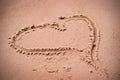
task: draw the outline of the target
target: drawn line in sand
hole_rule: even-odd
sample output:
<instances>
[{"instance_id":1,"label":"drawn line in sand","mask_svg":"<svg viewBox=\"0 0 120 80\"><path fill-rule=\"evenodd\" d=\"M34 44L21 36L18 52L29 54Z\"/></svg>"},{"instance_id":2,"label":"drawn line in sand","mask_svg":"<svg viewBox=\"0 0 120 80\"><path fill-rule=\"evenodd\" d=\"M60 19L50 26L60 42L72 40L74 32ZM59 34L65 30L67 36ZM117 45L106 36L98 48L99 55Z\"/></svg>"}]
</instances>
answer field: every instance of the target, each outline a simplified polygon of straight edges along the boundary
<instances>
[{"instance_id":1,"label":"drawn line in sand","mask_svg":"<svg viewBox=\"0 0 120 80\"><path fill-rule=\"evenodd\" d=\"M66 54L67 52L74 51L78 53L79 53L78 55L80 56L80 60L81 60L94 68L96 71L101 72L102 72L101 74L105 73L106 75L106 72L102 69L99 67L101 66L96 64L99 63L98 54L99 45L100 41L100 32L96 28L94 24L91 19L86 16L82 15L73 15L75 16L65 17L59 17L58 19L64 23L61 24L56 22L43 24L43 25L36 26L34 25L30 27L26 27L17 32L16 34L11 37L9 37L9 43L10 47L11 47L16 50L17 53L28 55L43 55L48 56L57 55ZM66 27L66 23L70 21L79 21L77 20L81 20L87 23L89 25L87 26L89 29L89 43L87 48L83 49L76 48L72 47L66 47L50 48L27 48L23 47L18 44L15 43L22 38L24 35L36 30L36 29L40 29L49 28L54 29L58 31L63 32L67 30ZM81 53L85 53L84 54L80 54Z\"/></svg>"}]
</instances>

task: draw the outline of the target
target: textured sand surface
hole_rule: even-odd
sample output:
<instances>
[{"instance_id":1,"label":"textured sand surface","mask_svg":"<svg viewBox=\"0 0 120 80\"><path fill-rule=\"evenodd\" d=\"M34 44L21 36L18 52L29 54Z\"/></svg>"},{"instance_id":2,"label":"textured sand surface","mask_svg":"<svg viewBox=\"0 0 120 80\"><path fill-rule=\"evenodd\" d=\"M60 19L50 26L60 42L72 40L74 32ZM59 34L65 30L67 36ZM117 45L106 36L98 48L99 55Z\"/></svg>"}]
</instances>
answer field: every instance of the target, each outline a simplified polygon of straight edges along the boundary
<instances>
[{"instance_id":1,"label":"textured sand surface","mask_svg":"<svg viewBox=\"0 0 120 80\"><path fill-rule=\"evenodd\" d=\"M8 0L4 1L1 1L0 4L0 44L1 42L0 49L0 80L119 80L120 76L120 72L119 68L120 60L119 55L120 49L119 51L120 46L119 41L120 41L119 26L120 25L119 20L119 2L113 0L107 1L109 0L100 0L102 1L94 0L93 1L87 0L59 0L61 1L53 0L21 0L21 2L16 0ZM60 55L51 55L53 56L45 55L25 55L17 53L13 48L9 47L8 41L9 42L8 38L25 27L30 27L33 25L37 26L40 25L47 23L52 23L57 22L58 24L62 24L65 22L57 18L63 16L68 17L76 15L84 15L88 17L95 25L96 30L101 32L100 33L100 40L98 35L97 34L97 39L101 41L100 42L100 44L97 44L98 51L93 53L96 54L94 55L98 54L97 57L99 59L93 59L96 60L92 62L92 67L86 60L89 59L89 54L86 53L88 52L79 52L72 50L65 51L61 53L60 51ZM35 31L32 31L27 34L24 34L16 43L27 48L50 48L67 47L71 47L79 49L84 49L88 47L89 45L89 32L88 25L85 21L81 20L71 20L73 21L66 22L66 26L64 27L68 30L62 32L54 29L49 28L39 29L35 29ZM94 65L100 68L98 69L97 70L94 66ZM54 52L48 51L49 53L53 53ZM55 52L59 54L59 51ZM85 57L84 61L83 57Z\"/></svg>"}]
</instances>

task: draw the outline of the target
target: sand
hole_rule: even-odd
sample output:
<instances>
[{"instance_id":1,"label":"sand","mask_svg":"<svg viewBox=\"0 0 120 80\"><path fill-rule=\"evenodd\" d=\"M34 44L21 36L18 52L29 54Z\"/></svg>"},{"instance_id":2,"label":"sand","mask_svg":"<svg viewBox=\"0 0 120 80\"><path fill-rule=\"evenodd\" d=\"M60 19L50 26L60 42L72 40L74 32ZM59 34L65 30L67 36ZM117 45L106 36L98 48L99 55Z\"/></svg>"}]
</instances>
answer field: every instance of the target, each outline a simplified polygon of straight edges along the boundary
<instances>
[{"instance_id":1,"label":"sand","mask_svg":"<svg viewBox=\"0 0 120 80\"><path fill-rule=\"evenodd\" d=\"M119 56L117 55L119 52L119 35L117 35L119 32L118 28L118 24L117 19L118 19L116 6L115 8L111 7L113 6L112 2L107 2L107 0L103 1L95 2L97 1L89 2L88 0L82 1L81 0L74 2L74 0L66 1L68 0L63 0L59 1L51 0L46 1L42 0L38 1L39 0L24 1L18 2L14 0L6 6L1 6L0 16L1 18L0 24L1 36L0 34L1 40L1 48L0 53L1 57L0 64L0 79L3 80L61 80L111 80L111 79L115 80L119 80ZM111 9L111 13L105 10ZM99 5L102 4L103 6Z\"/></svg>"}]
</instances>

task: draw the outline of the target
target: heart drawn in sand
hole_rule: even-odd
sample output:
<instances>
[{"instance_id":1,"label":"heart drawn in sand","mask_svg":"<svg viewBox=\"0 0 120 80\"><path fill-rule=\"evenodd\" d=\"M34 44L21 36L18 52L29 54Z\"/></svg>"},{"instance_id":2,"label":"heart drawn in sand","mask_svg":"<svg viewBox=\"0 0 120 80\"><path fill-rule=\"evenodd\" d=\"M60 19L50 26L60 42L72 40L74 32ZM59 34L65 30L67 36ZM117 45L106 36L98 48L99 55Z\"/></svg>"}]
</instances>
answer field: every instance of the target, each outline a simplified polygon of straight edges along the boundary
<instances>
[{"instance_id":1,"label":"heart drawn in sand","mask_svg":"<svg viewBox=\"0 0 120 80\"><path fill-rule=\"evenodd\" d=\"M59 17L58 20L59 18L58 22L48 23L37 26L34 25L30 27L25 27L16 33L16 34L9 38L9 43L10 47L11 47L16 50L17 53L29 55L41 55L50 56L54 55L65 54L67 52L73 51L78 53L82 53L84 52L86 54L80 54L80 60L84 61L85 62L93 67L97 70L99 70L99 67L95 64L98 59L98 57L96 53L95 55L95 51L97 51L99 47L100 36L98 30L95 26L91 19L86 16L82 15L73 15L75 16L65 17ZM35 44L39 45L37 44L43 45L41 44L46 44L46 47L44 47L45 45L41 47L35 48L37 47L29 48L25 47L22 45L17 43L22 40L21 39L26 37L27 34L28 40L26 40L26 41L30 40L36 43L34 43ZM36 36L32 35L34 36L32 38L28 37L27 33L28 34L31 35L35 33L33 32L37 32L36 33L35 35L39 35L37 36L41 39L40 40L36 39L36 41L31 40L31 39ZM85 37L83 36L85 32L89 32L87 34L87 39L84 39L86 36ZM85 42L86 44L86 46L82 48L78 46L81 45L85 45ZM78 23L81 21L83 21L81 26L79 25L78 27ZM87 24L85 26L82 24L83 22ZM33 44L31 41L29 44L31 45ZM87 44L85 40L89 41L88 42ZM44 38L42 42L42 37ZM51 44L52 42L52 46L48 46L51 45ZM61 44L62 42L62 45L58 45ZM38 33L37 31L38 29ZM48 43L49 45L47 45ZM40 30L42 31L39 31ZM32 34L31 33L32 31ZM81 36L83 37L80 37ZM83 42L82 40L83 39ZM38 43L37 42L38 40Z\"/></svg>"}]
</instances>

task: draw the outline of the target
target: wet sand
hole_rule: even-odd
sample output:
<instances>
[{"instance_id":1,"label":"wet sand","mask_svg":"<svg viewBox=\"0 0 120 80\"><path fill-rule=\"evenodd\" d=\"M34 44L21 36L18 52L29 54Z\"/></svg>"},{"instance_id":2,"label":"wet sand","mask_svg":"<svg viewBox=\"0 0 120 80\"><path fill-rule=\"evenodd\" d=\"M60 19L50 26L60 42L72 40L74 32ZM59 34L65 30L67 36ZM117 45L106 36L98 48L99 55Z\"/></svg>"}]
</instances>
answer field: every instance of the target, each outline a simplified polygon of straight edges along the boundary
<instances>
[{"instance_id":1,"label":"wet sand","mask_svg":"<svg viewBox=\"0 0 120 80\"><path fill-rule=\"evenodd\" d=\"M0 28L1 32L0 37L1 37L0 42L1 42L0 51L0 79L3 80L61 80L117 80L120 78L119 67L119 62L120 64L119 57L119 29L118 25L119 25L118 21L119 17L117 9L117 3L113 1L96 1L90 2L87 0L83 1L79 0L79 1L70 0L70 1L65 0L59 1L51 0L43 1L45 0L23 1L19 2L12 0L14 1L4 6L0 6L1 9L0 14Z\"/></svg>"}]
</instances>

